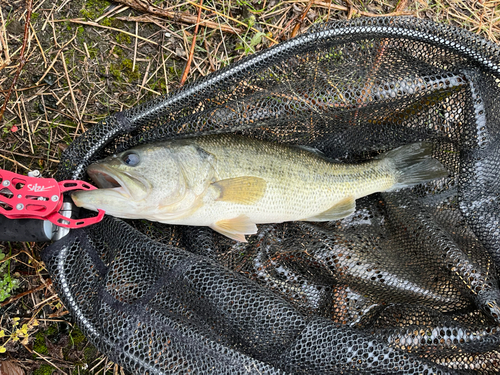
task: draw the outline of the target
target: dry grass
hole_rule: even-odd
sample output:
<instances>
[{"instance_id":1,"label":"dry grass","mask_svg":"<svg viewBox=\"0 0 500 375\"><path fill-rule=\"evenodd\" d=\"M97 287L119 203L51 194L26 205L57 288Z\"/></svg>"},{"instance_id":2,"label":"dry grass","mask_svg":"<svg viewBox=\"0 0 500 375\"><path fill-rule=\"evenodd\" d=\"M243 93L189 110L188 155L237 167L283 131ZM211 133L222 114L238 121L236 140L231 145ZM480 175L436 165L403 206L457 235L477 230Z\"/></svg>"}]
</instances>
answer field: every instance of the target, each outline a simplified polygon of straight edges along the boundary
<instances>
[{"instance_id":1,"label":"dry grass","mask_svg":"<svg viewBox=\"0 0 500 375\"><path fill-rule=\"evenodd\" d=\"M238 60L245 55L265 48L305 31L315 23L357 17L408 14L462 27L496 42L500 37L500 0L319 0L285 1L268 0L178 1L154 1L158 5L140 6L136 0L118 0L112 3L94 0L33 0L31 19L26 24L27 2L23 0L0 1L0 96L5 107L0 129L0 168L24 174L38 168L46 178L54 175L62 151L77 137L98 121L112 113L131 107L177 88L185 81L191 82ZM66 339L76 337L67 312L52 288L50 278L40 260L40 252L45 245L30 243L0 243L0 250L9 256L0 262L10 262L11 274L21 282L13 297L0 304L0 329L9 335L24 324L31 324L27 337L8 342L5 356L28 373L34 373L43 365L51 366L56 373L120 374L121 370L101 356L90 354L89 344L72 344ZM57 335L48 331L58 323ZM47 352L37 353L44 346ZM11 87L17 73L17 82ZM6 339L0 337L0 346ZM39 325L33 325L35 317Z\"/></svg>"}]
</instances>

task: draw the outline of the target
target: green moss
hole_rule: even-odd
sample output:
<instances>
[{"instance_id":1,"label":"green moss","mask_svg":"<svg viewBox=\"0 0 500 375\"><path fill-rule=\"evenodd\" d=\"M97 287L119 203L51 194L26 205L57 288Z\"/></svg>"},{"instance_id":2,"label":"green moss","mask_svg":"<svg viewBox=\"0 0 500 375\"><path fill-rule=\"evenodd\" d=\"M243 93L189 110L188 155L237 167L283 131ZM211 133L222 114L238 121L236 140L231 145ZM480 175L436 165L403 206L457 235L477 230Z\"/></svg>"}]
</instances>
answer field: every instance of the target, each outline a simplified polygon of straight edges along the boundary
<instances>
[{"instance_id":1,"label":"green moss","mask_svg":"<svg viewBox=\"0 0 500 375\"><path fill-rule=\"evenodd\" d=\"M83 351L84 358L83 358L82 362L78 363L72 373L72 374L77 375L75 374L82 375L87 375L94 374L94 372L91 373L88 368L89 367L88 365L92 363L98 358L99 354L99 353L96 348L90 345L87 345Z\"/></svg>"},{"instance_id":2,"label":"green moss","mask_svg":"<svg viewBox=\"0 0 500 375\"><path fill-rule=\"evenodd\" d=\"M174 66L170 66L169 68L168 66L169 80L179 79L182 74L182 70L180 69L178 69Z\"/></svg>"},{"instance_id":3,"label":"green moss","mask_svg":"<svg viewBox=\"0 0 500 375\"><path fill-rule=\"evenodd\" d=\"M155 82L151 85L151 89L156 91L163 92L161 91L165 92L167 88L164 80L160 80Z\"/></svg>"},{"instance_id":4,"label":"green moss","mask_svg":"<svg viewBox=\"0 0 500 375\"><path fill-rule=\"evenodd\" d=\"M131 44L131 39L130 35L122 33L118 33L116 37L116 41L120 44Z\"/></svg>"},{"instance_id":5,"label":"green moss","mask_svg":"<svg viewBox=\"0 0 500 375\"><path fill-rule=\"evenodd\" d=\"M81 15L88 20L94 20L103 14L105 10L110 6L110 2L103 0L87 0L84 5L84 6L80 11Z\"/></svg>"},{"instance_id":6,"label":"green moss","mask_svg":"<svg viewBox=\"0 0 500 375\"><path fill-rule=\"evenodd\" d=\"M35 370L33 373L33 375L52 375L54 371L58 370L57 369L47 364L42 364L39 369Z\"/></svg>"},{"instance_id":7,"label":"green moss","mask_svg":"<svg viewBox=\"0 0 500 375\"><path fill-rule=\"evenodd\" d=\"M68 21L64 21L63 20L62 25L66 30L66 31L70 31L70 33L73 29L72 24Z\"/></svg>"},{"instance_id":8,"label":"green moss","mask_svg":"<svg viewBox=\"0 0 500 375\"><path fill-rule=\"evenodd\" d=\"M77 346L80 344L87 341L84 335L79 328L75 327L70 333L70 337L73 343L73 345Z\"/></svg>"},{"instance_id":9,"label":"green moss","mask_svg":"<svg viewBox=\"0 0 500 375\"><path fill-rule=\"evenodd\" d=\"M123 21L119 20L118 20L115 18L105 18L100 21L100 24L104 26L111 27L119 29L123 29L124 28L124 24Z\"/></svg>"},{"instance_id":10,"label":"green moss","mask_svg":"<svg viewBox=\"0 0 500 375\"><path fill-rule=\"evenodd\" d=\"M55 334L58 333L58 329L56 324L52 324L54 325L49 326L45 332L46 337L47 336L50 336Z\"/></svg>"},{"instance_id":11,"label":"green moss","mask_svg":"<svg viewBox=\"0 0 500 375\"><path fill-rule=\"evenodd\" d=\"M80 11L80 14L87 20L93 20L93 13L84 8L83 7Z\"/></svg>"},{"instance_id":12,"label":"green moss","mask_svg":"<svg viewBox=\"0 0 500 375\"><path fill-rule=\"evenodd\" d=\"M138 69L136 65L135 68L132 72L133 62L131 59L124 59L121 64L123 68L129 71L129 78L136 80L140 78L140 74L138 71Z\"/></svg>"},{"instance_id":13,"label":"green moss","mask_svg":"<svg viewBox=\"0 0 500 375\"><path fill-rule=\"evenodd\" d=\"M122 57L124 53L122 48L114 46L116 47L113 49L113 53L120 57Z\"/></svg>"},{"instance_id":14,"label":"green moss","mask_svg":"<svg viewBox=\"0 0 500 375\"><path fill-rule=\"evenodd\" d=\"M46 329L47 330L37 332L35 335L35 339L33 345L33 350L40 354L44 355L48 354L48 348L47 348L45 339L49 337L58 333L58 329L57 324L53 324ZM36 358L36 353L35 356Z\"/></svg>"},{"instance_id":15,"label":"green moss","mask_svg":"<svg viewBox=\"0 0 500 375\"><path fill-rule=\"evenodd\" d=\"M95 360L98 354L98 352L96 348L92 346L87 346L84 350L84 357L86 362L89 363L90 363Z\"/></svg>"},{"instance_id":16,"label":"green moss","mask_svg":"<svg viewBox=\"0 0 500 375\"><path fill-rule=\"evenodd\" d=\"M48 354L48 350L45 342L46 332L42 331L38 331L35 336L35 340L33 344L33 350L38 353L44 355ZM37 356L35 353L35 357Z\"/></svg>"},{"instance_id":17,"label":"green moss","mask_svg":"<svg viewBox=\"0 0 500 375\"><path fill-rule=\"evenodd\" d=\"M98 48L92 47L87 46L89 47L87 48L90 56L90 58L94 59L95 58L98 56L98 50L99 52Z\"/></svg>"},{"instance_id":18,"label":"green moss","mask_svg":"<svg viewBox=\"0 0 500 375\"><path fill-rule=\"evenodd\" d=\"M102 12L110 6L110 2L106 0L87 0L85 5L91 7L93 7Z\"/></svg>"},{"instance_id":19,"label":"green moss","mask_svg":"<svg viewBox=\"0 0 500 375\"><path fill-rule=\"evenodd\" d=\"M138 67L136 65L134 70L132 70L133 63L131 59L124 59L119 62L115 64L116 63L111 63L109 68L109 72L120 82L126 82L124 81L130 82L137 81L140 77L140 75Z\"/></svg>"},{"instance_id":20,"label":"green moss","mask_svg":"<svg viewBox=\"0 0 500 375\"><path fill-rule=\"evenodd\" d=\"M121 76L120 64L116 64L112 63L109 67L109 73L115 77L118 81L123 81L122 77Z\"/></svg>"},{"instance_id":21,"label":"green moss","mask_svg":"<svg viewBox=\"0 0 500 375\"><path fill-rule=\"evenodd\" d=\"M104 26L112 27L112 23L110 19L108 18L105 18L99 22Z\"/></svg>"},{"instance_id":22,"label":"green moss","mask_svg":"<svg viewBox=\"0 0 500 375\"><path fill-rule=\"evenodd\" d=\"M35 12L34 11L31 15L31 21L36 21L39 17L39 13Z\"/></svg>"},{"instance_id":23,"label":"green moss","mask_svg":"<svg viewBox=\"0 0 500 375\"><path fill-rule=\"evenodd\" d=\"M84 44L87 40L88 36L86 35L84 27L80 25L76 29L77 31L76 38L79 44L83 46Z\"/></svg>"}]
</instances>

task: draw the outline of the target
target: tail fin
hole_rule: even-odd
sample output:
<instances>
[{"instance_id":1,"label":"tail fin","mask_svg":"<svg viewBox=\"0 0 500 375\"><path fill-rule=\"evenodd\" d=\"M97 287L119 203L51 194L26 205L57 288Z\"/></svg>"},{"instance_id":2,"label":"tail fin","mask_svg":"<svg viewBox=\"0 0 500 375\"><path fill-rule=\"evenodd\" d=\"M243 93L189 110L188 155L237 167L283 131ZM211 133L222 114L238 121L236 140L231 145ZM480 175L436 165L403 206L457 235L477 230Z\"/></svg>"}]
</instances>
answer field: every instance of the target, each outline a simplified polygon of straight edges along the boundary
<instances>
[{"instance_id":1,"label":"tail fin","mask_svg":"<svg viewBox=\"0 0 500 375\"><path fill-rule=\"evenodd\" d=\"M422 142L408 145L402 146L384 154L380 158L388 161L393 164L396 171L397 182L389 191L395 190L426 182L431 180L448 176L448 172L438 160L431 158L432 144Z\"/></svg>"}]
</instances>

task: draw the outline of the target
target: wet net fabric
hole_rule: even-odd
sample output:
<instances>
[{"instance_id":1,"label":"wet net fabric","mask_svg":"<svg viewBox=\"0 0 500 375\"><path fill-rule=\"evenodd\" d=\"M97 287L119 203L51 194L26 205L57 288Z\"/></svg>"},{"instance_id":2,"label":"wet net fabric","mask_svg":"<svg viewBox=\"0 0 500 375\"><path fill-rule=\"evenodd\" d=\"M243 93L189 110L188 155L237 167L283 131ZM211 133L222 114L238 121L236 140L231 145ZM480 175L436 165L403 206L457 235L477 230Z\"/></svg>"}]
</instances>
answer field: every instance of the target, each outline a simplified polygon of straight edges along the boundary
<instances>
[{"instance_id":1,"label":"wet net fabric","mask_svg":"<svg viewBox=\"0 0 500 375\"><path fill-rule=\"evenodd\" d=\"M97 225L74 231L45 250L43 256L62 300L93 344L132 373L271 374L402 373L406 374L493 373L500 371L500 293L497 272L500 265L500 47L464 31L411 18L380 18L331 23L257 54L167 96L111 116L81 136L64 152L58 178L86 178L85 168L94 161L136 145L178 137L227 132L315 148L331 158L349 162L361 162L402 145L424 141L432 143L434 156L450 171L448 177L392 193L374 194L357 201L356 213L342 220L322 223L296 222L264 225L245 243L237 243L204 227L169 226L145 221L124 221L109 217Z\"/></svg>"}]
</instances>

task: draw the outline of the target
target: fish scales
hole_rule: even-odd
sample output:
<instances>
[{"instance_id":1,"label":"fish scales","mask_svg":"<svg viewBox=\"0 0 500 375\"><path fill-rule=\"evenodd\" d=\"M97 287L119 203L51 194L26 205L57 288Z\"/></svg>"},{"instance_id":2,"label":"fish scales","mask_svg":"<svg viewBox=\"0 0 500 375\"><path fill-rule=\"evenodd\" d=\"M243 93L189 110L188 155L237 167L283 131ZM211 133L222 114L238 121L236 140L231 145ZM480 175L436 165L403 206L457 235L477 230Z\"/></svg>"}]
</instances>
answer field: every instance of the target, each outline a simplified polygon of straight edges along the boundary
<instances>
[{"instance_id":1,"label":"fish scales","mask_svg":"<svg viewBox=\"0 0 500 375\"><path fill-rule=\"evenodd\" d=\"M265 193L261 199L253 205L251 213L247 205L231 202L217 201L200 209L197 216L204 217L217 216L220 209L230 215L238 215L246 213L255 224L308 219L327 210L346 197L351 196L355 199L377 191L388 190L395 182L394 174L387 163L380 160L355 165L336 163L305 149L229 135L204 137L194 141L202 149L215 156L214 166L218 179L223 180L243 176L262 177L266 182Z\"/></svg>"},{"instance_id":2,"label":"fish scales","mask_svg":"<svg viewBox=\"0 0 500 375\"><path fill-rule=\"evenodd\" d=\"M431 145L420 143L407 145L388 152L373 160L358 164L338 163L308 149L229 134L167 141L138 147L110 157L90 166L87 172L101 190L73 192L72 197L77 206L93 210L102 209L114 216L125 218L154 220L170 224L208 226L222 234L239 241L245 241L245 235L257 233L256 224L271 223L300 220L309 221L326 221L342 219L355 211L355 199L377 192L389 191L447 176L447 172L438 161L430 157Z\"/></svg>"}]
</instances>

